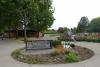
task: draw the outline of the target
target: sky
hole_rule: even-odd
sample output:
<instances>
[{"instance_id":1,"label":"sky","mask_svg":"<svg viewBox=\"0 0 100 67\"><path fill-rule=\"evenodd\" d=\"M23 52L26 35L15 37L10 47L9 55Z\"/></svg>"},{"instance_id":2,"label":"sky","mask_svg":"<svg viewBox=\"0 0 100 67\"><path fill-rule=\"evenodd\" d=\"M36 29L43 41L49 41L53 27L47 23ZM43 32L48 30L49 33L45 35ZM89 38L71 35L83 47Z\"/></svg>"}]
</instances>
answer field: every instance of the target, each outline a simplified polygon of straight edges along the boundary
<instances>
[{"instance_id":1,"label":"sky","mask_svg":"<svg viewBox=\"0 0 100 67\"><path fill-rule=\"evenodd\" d=\"M78 22L79 22L81 17L84 16L88 17L90 21L94 18L99 17L100 17L100 0L53 0L53 6L55 9L54 16L55 20L54 23L51 28L56 29L58 29L60 27L66 27L70 28L77 27Z\"/></svg>"}]
</instances>

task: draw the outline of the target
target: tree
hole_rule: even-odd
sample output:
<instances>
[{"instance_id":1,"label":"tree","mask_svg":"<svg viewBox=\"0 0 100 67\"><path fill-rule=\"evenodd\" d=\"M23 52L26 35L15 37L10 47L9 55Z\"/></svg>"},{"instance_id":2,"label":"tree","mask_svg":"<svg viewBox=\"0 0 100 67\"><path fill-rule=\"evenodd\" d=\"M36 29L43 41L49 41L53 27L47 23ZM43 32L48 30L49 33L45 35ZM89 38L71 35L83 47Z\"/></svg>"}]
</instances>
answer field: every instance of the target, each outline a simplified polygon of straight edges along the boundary
<instances>
[{"instance_id":1,"label":"tree","mask_svg":"<svg viewBox=\"0 0 100 67\"><path fill-rule=\"evenodd\" d=\"M52 6L52 0L0 0L0 29L4 29L6 27L10 28L9 27L17 30L19 28L17 27L22 27L23 23L24 24L26 25L27 23L27 28L28 28L38 31L42 31L48 28L52 25L54 20L53 13L54 12Z\"/></svg>"},{"instance_id":2,"label":"tree","mask_svg":"<svg viewBox=\"0 0 100 67\"><path fill-rule=\"evenodd\" d=\"M30 24L29 22L29 28L30 28L36 31L43 31L50 27L53 23L54 19L53 14L54 11L52 7L52 0L43 0L37 1L39 0L34 0L35 3L32 9L33 11L31 15L33 16L31 18L30 16L31 22Z\"/></svg>"},{"instance_id":3,"label":"tree","mask_svg":"<svg viewBox=\"0 0 100 67\"><path fill-rule=\"evenodd\" d=\"M0 28L1 26L3 30L4 28L5 30L5 26L6 28L10 28L14 27L15 23L15 22L19 22L20 21L16 19L18 19L18 15L20 14L17 13L18 9L17 10L18 6L15 4L18 3L13 0L0 0L0 25L2 24L2 26L1 25Z\"/></svg>"},{"instance_id":4,"label":"tree","mask_svg":"<svg viewBox=\"0 0 100 67\"><path fill-rule=\"evenodd\" d=\"M69 29L66 27L59 27L57 31L59 32L57 33L63 33L68 31Z\"/></svg>"},{"instance_id":5,"label":"tree","mask_svg":"<svg viewBox=\"0 0 100 67\"><path fill-rule=\"evenodd\" d=\"M87 28L89 24L89 21L87 17L82 17L80 20L79 24L78 22L77 31L78 33L82 33L87 31Z\"/></svg>"},{"instance_id":6,"label":"tree","mask_svg":"<svg viewBox=\"0 0 100 67\"><path fill-rule=\"evenodd\" d=\"M92 32L100 32L100 17L96 18L95 18L90 22L89 27L89 31Z\"/></svg>"},{"instance_id":7,"label":"tree","mask_svg":"<svg viewBox=\"0 0 100 67\"><path fill-rule=\"evenodd\" d=\"M73 28L71 28L71 32L74 34L76 34L77 28L75 27Z\"/></svg>"}]
</instances>

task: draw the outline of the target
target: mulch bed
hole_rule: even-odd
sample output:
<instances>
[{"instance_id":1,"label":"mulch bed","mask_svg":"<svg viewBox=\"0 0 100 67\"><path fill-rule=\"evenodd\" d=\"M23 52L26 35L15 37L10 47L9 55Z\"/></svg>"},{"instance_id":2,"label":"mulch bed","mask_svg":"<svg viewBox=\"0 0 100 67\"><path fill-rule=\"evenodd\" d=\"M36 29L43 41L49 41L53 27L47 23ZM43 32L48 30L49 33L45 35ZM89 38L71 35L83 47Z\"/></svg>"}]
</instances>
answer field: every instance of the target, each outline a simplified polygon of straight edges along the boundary
<instances>
[{"instance_id":1,"label":"mulch bed","mask_svg":"<svg viewBox=\"0 0 100 67\"><path fill-rule=\"evenodd\" d=\"M91 58L94 54L95 53L91 50L90 49L78 46L74 47L76 48L72 48L76 51L77 51L77 52L80 57L80 61L81 61Z\"/></svg>"},{"instance_id":2,"label":"mulch bed","mask_svg":"<svg viewBox=\"0 0 100 67\"><path fill-rule=\"evenodd\" d=\"M30 55L24 55L23 54L22 55L20 54L20 56L19 55L17 59L18 61L24 62L24 63L29 63L29 64L62 64L62 63L65 63L65 61L64 60L66 59L64 57L65 55L63 55L62 54L57 56L52 56L50 54L40 54L40 55L38 54L38 55L32 55L30 54ZM75 46L72 50L74 50L74 52L76 52L78 55L79 56L79 60L82 61L91 58L94 55L94 52L92 50L83 47L85 47ZM15 60L16 58L14 58L14 56L12 55ZM33 58L34 60L32 60ZM20 56L22 56L20 57Z\"/></svg>"}]
</instances>

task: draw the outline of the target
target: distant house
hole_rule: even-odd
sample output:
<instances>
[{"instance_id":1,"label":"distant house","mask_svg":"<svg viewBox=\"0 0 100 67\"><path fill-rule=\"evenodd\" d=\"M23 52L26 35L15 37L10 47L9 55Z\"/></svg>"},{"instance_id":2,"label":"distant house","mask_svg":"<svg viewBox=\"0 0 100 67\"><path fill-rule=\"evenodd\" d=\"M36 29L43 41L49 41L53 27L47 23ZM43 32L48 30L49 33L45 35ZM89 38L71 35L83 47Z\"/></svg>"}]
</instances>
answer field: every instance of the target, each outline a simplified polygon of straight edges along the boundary
<instances>
[{"instance_id":1,"label":"distant house","mask_svg":"<svg viewBox=\"0 0 100 67\"><path fill-rule=\"evenodd\" d=\"M17 30L19 31L13 30L8 30L4 32L4 37L9 38L14 38L18 36L19 37L24 37L24 30ZM41 32L36 31L32 30L26 30L26 33L27 37L42 37L43 35L43 33Z\"/></svg>"}]
</instances>

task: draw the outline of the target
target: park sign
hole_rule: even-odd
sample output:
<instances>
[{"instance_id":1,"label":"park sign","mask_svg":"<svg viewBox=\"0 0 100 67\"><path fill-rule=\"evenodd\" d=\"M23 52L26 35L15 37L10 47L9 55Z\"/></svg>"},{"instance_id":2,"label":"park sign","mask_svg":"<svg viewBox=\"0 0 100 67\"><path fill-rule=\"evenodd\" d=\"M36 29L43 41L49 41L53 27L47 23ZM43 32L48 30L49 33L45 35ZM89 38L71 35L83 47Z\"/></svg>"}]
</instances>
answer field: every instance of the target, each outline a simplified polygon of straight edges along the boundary
<instances>
[{"instance_id":1,"label":"park sign","mask_svg":"<svg viewBox=\"0 0 100 67\"><path fill-rule=\"evenodd\" d=\"M26 50L32 50L45 49L50 49L51 47L51 40L35 40L31 41L26 41Z\"/></svg>"}]
</instances>

